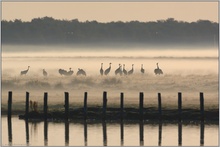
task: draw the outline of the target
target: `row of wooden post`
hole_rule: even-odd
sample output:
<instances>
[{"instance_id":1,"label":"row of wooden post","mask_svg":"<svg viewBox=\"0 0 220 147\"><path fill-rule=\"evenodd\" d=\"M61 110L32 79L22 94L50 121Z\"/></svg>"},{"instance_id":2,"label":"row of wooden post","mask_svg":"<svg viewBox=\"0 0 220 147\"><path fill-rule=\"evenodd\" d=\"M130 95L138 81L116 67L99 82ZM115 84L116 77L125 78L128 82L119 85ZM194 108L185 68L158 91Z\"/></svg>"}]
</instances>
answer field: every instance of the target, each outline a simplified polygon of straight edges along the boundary
<instances>
[{"instance_id":1,"label":"row of wooden post","mask_svg":"<svg viewBox=\"0 0 220 147\"><path fill-rule=\"evenodd\" d=\"M139 99L139 110L140 120L143 120L144 100L144 93L142 92L140 92ZM69 117L69 93L67 92L64 93L65 97L64 107L65 109L65 119L68 119ZM107 101L107 93L105 90L103 93L103 115L102 119L104 120L106 119ZM44 118L47 119L48 107L48 95L46 91L44 94L44 105L43 109L44 113ZM201 120L204 120L204 97L202 92L200 92L200 108ZM9 91L8 98L8 118L11 118L12 104L12 93L13 92ZM178 115L180 120L181 120L182 108L182 95L179 91L178 96ZM120 95L120 117L122 121L123 119L124 101L124 95L122 92ZM161 95L162 94L158 93L158 108L159 118L161 118L162 114L162 108ZM29 92L26 92L26 102L25 115L28 120L29 106ZM84 95L84 119L87 119L87 92L85 92Z\"/></svg>"}]
</instances>

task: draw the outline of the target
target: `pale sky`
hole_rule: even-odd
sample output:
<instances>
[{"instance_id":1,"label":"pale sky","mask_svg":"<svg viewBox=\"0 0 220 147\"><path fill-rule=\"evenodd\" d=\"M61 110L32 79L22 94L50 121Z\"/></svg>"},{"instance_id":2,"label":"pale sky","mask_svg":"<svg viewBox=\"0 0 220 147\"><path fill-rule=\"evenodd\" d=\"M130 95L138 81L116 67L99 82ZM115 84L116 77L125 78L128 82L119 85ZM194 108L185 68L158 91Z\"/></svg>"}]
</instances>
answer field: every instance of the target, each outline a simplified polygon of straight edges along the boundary
<instances>
[{"instance_id":1,"label":"pale sky","mask_svg":"<svg viewBox=\"0 0 220 147\"><path fill-rule=\"evenodd\" d=\"M190 22L199 20L200 19L213 21L218 23L218 2L2 2L2 20L9 20L20 19L24 21L31 21L31 19L35 18L48 16L57 19L64 19L68 20L77 19L80 21L90 21L95 20L99 22L124 21L124 22L137 20L143 22L160 20L164 20L168 18L173 18L180 21L186 21Z\"/></svg>"}]
</instances>

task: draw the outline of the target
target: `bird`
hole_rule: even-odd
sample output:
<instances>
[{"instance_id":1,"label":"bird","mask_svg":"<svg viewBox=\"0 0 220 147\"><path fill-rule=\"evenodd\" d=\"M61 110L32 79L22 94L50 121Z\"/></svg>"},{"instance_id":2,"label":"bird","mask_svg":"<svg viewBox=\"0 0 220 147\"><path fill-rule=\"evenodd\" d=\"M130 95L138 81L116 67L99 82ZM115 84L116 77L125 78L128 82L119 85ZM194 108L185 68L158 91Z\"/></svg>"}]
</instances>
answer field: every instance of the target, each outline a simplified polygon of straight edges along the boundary
<instances>
[{"instance_id":1,"label":"bird","mask_svg":"<svg viewBox=\"0 0 220 147\"><path fill-rule=\"evenodd\" d=\"M104 72L103 69L103 63L101 63L100 75L101 74L102 76Z\"/></svg>"},{"instance_id":2,"label":"bird","mask_svg":"<svg viewBox=\"0 0 220 147\"><path fill-rule=\"evenodd\" d=\"M68 69L70 70L63 75L68 76L70 76L74 73L71 69L71 68Z\"/></svg>"},{"instance_id":3,"label":"bird","mask_svg":"<svg viewBox=\"0 0 220 147\"><path fill-rule=\"evenodd\" d=\"M145 69L143 68L143 64L141 64L141 73L145 74L143 73L145 73Z\"/></svg>"},{"instance_id":4,"label":"bird","mask_svg":"<svg viewBox=\"0 0 220 147\"><path fill-rule=\"evenodd\" d=\"M82 75L86 76L86 72L82 69L78 68L77 77L78 75Z\"/></svg>"},{"instance_id":5,"label":"bird","mask_svg":"<svg viewBox=\"0 0 220 147\"><path fill-rule=\"evenodd\" d=\"M111 69L111 64L113 63L109 63L109 68L106 69L104 73L106 75L108 75Z\"/></svg>"},{"instance_id":6,"label":"bird","mask_svg":"<svg viewBox=\"0 0 220 147\"><path fill-rule=\"evenodd\" d=\"M155 75L160 74L158 75L163 74L163 72L159 67L158 63L156 63L157 67L154 71Z\"/></svg>"},{"instance_id":7,"label":"bird","mask_svg":"<svg viewBox=\"0 0 220 147\"><path fill-rule=\"evenodd\" d=\"M123 71L124 75L127 75L127 70L125 68L125 64L123 64Z\"/></svg>"},{"instance_id":8,"label":"bird","mask_svg":"<svg viewBox=\"0 0 220 147\"><path fill-rule=\"evenodd\" d=\"M20 75L26 75L29 70L30 66L28 66L28 69L20 72Z\"/></svg>"},{"instance_id":9,"label":"bird","mask_svg":"<svg viewBox=\"0 0 220 147\"><path fill-rule=\"evenodd\" d=\"M119 74L122 75L121 64L119 64L119 66L115 71L115 75Z\"/></svg>"},{"instance_id":10,"label":"bird","mask_svg":"<svg viewBox=\"0 0 220 147\"><path fill-rule=\"evenodd\" d=\"M134 70L133 68L134 64L132 64L132 68L129 72L128 70L128 75L129 75L133 74Z\"/></svg>"},{"instance_id":11,"label":"bird","mask_svg":"<svg viewBox=\"0 0 220 147\"><path fill-rule=\"evenodd\" d=\"M43 69L43 76L47 77L45 76L47 76L47 71L46 73L45 69Z\"/></svg>"},{"instance_id":12,"label":"bird","mask_svg":"<svg viewBox=\"0 0 220 147\"><path fill-rule=\"evenodd\" d=\"M59 75L64 75L68 72L67 71L63 69L59 69L58 72L61 74Z\"/></svg>"}]
</instances>

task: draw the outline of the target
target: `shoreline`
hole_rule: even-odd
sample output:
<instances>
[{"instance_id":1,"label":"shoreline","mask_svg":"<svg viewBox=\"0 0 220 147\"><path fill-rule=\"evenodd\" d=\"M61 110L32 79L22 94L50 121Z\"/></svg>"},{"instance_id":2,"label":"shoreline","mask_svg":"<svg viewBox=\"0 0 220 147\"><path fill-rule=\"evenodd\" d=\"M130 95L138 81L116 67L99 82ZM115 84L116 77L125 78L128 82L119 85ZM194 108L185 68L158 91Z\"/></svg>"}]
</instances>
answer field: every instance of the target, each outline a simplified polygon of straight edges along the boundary
<instances>
[{"instance_id":1,"label":"shoreline","mask_svg":"<svg viewBox=\"0 0 220 147\"><path fill-rule=\"evenodd\" d=\"M219 109L215 109L205 110L204 113L204 119L202 119L200 110L198 109L182 109L181 113L178 112L178 109L162 109L162 114L160 115L157 108L143 108L143 111L140 112L140 109L136 108L124 108L123 110L123 114L120 108L107 108L106 111L105 115L104 115L102 107L88 107L87 109L87 113L84 112L84 108L82 108L70 109L68 113L70 115L66 116L64 110L57 110L49 111L47 114L47 119L54 120L64 120L67 118L70 120L92 120L103 121L101 120L112 121L124 120L133 121L139 120L148 121L156 121L160 120L165 121L176 121L180 120L189 121L196 121L200 120L209 121L214 121L219 122ZM44 120L45 118L44 114L42 111L36 112L31 110L28 114L28 119L33 119ZM12 111L12 115L18 115L20 120L21 119L25 119L27 117L26 116L23 111ZM7 111L2 111L2 115L6 115L7 117Z\"/></svg>"}]
</instances>

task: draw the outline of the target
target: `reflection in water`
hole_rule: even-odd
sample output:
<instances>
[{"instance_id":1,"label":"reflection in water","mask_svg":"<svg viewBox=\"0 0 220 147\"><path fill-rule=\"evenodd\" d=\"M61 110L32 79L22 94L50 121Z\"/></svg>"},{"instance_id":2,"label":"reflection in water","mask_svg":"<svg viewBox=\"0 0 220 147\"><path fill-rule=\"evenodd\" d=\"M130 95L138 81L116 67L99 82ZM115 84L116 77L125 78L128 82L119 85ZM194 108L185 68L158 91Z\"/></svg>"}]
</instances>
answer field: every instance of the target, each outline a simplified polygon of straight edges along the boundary
<instances>
[{"instance_id":1,"label":"reflection in water","mask_svg":"<svg viewBox=\"0 0 220 147\"><path fill-rule=\"evenodd\" d=\"M87 123L85 119L84 122L84 146L87 146Z\"/></svg>"},{"instance_id":2,"label":"reflection in water","mask_svg":"<svg viewBox=\"0 0 220 147\"><path fill-rule=\"evenodd\" d=\"M200 126L200 146L203 146L204 144L204 123L205 122L201 121Z\"/></svg>"},{"instance_id":3,"label":"reflection in water","mask_svg":"<svg viewBox=\"0 0 220 147\"><path fill-rule=\"evenodd\" d=\"M193 126L195 125L190 125L190 127L183 127L187 130L182 133L183 121L176 124L167 125L160 122L156 125L159 127L153 127L154 125L141 121L137 125L137 123L132 124L122 121L118 124L113 124L110 122L102 121L104 122L96 124L89 126L87 121L82 122L82 124L66 121L65 122L65 129L63 128L63 124L59 123L55 126L52 125L50 129L48 129L48 124L51 123L46 121L42 122L30 122L35 125L33 125L33 134L29 132L29 127L30 120L25 120L25 127L17 127L12 128L12 123L11 119L4 119L3 122L6 122L7 128L3 126L3 135L8 131L8 135L5 141L3 137L3 144L8 145L18 144L22 139L20 138L23 134L24 139L26 138L26 142L24 140L23 145L39 145L49 146L53 145L54 140L56 137L59 138L65 136L58 145L62 145L69 146L82 145L86 146L95 145L107 146L107 145L111 146L113 145L128 146L132 145L137 146L139 141L139 146L157 146L176 145L180 146L189 145L192 141L192 145L209 146L217 144L216 140L213 140L213 135L219 135L216 131L214 132L208 128L206 132L204 132L205 126L204 122L200 122L200 128ZM144 139L148 138L148 132L150 135L154 135L158 134L158 137L153 136L150 140L144 142ZM76 136L75 132L80 132L80 128L82 128L81 133L84 133L84 136L80 134ZM56 130L65 131L61 137ZM217 130L218 126L212 124L212 129ZM204 144L204 138L205 134L207 139L206 144ZM178 134L172 131L176 130L176 125L178 128ZM20 133L21 129L25 129L26 133ZM13 140L13 144L12 143L12 129L14 133ZM52 130L55 131L55 136L52 135ZM41 135L43 139L35 140L36 138L40 138ZM70 133L68 129L75 130ZM139 133L138 129L134 129L139 125ZM36 134L37 131L43 132L42 133ZM110 134L107 134L107 127L109 128L108 133ZM19 123L23 124L23 121L19 121ZM69 126L69 123L73 123L73 125ZM154 129L150 131L147 130L152 129L151 125ZM57 127L60 129L55 129L52 127ZM173 139L177 134L177 138L173 140ZM69 138L74 137L74 141ZM130 134L125 135L126 131ZM162 135L162 130L164 135L164 139ZM115 142L118 138L118 144ZM120 124L120 128L116 127ZM178 140L178 144L174 143ZM91 131L89 136L88 131ZM187 139L187 142L182 142ZM47 134L51 131L50 135ZM15 120L16 126L17 126L17 123ZM98 135L99 130L100 128L100 132ZM117 129L119 129L117 134ZM30 138L35 138L34 140ZM184 135L184 138L181 136Z\"/></svg>"},{"instance_id":4,"label":"reflection in water","mask_svg":"<svg viewBox=\"0 0 220 147\"><path fill-rule=\"evenodd\" d=\"M159 135L158 140L158 146L161 146L162 134L162 122L160 120L159 125L159 131L158 135L159 133L158 137Z\"/></svg>"},{"instance_id":5,"label":"reflection in water","mask_svg":"<svg viewBox=\"0 0 220 147\"><path fill-rule=\"evenodd\" d=\"M27 147L29 144L29 128L28 121L29 123L28 119L25 119L25 123L26 137L26 141ZM34 131L36 131L35 129Z\"/></svg>"},{"instance_id":6,"label":"reflection in water","mask_svg":"<svg viewBox=\"0 0 220 147\"><path fill-rule=\"evenodd\" d=\"M69 146L69 121L67 119L65 122L65 146Z\"/></svg>"},{"instance_id":7,"label":"reflection in water","mask_svg":"<svg viewBox=\"0 0 220 147\"><path fill-rule=\"evenodd\" d=\"M120 123L120 128L121 132L120 130L121 134L121 146L124 146L124 124L122 120Z\"/></svg>"},{"instance_id":8,"label":"reflection in water","mask_svg":"<svg viewBox=\"0 0 220 147\"><path fill-rule=\"evenodd\" d=\"M11 119L12 118L8 117L8 139L10 147L12 144L12 124Z\"/></svg>"},{"instance_id":9,"label":"reflection in water","mask_svg":"<svg viewBox=\"0 0 220 147\"><path fill-rule=\"evenodd\" d=\"M103 146L107 146L107 133L106 122L104 121L102 122L103 130Z\"/></svg>"},{"instance_id":10,"label":"reflection in water","mask_svg":"<svg viewBox=\"0 0 220 147\"><path fill-rule=\"evenodd\" d=\"M140 140L140 146L143 146L144 144L144 130L143 121L140 121L139 124Z\"/></svg>"},{"instance_id":11,"label":"reflection in water","mask_svg":"<svg viewBox=\"0 0 220 147\"><path fill-rule=\"evenodd\" d=\"M48 123L46 119L44 122L44 146L48 146Z\"/></svg>"},{"instance_id":12,"label":"reflection in water","mask_svg":"<svg viewBox=\"0 0 220 147\"><path fill-rule=\"evenodd\" d=\"M179 121L178 124L178 145L181 146L182 146L182 122Z\"/></svg>"}]
</instances>

